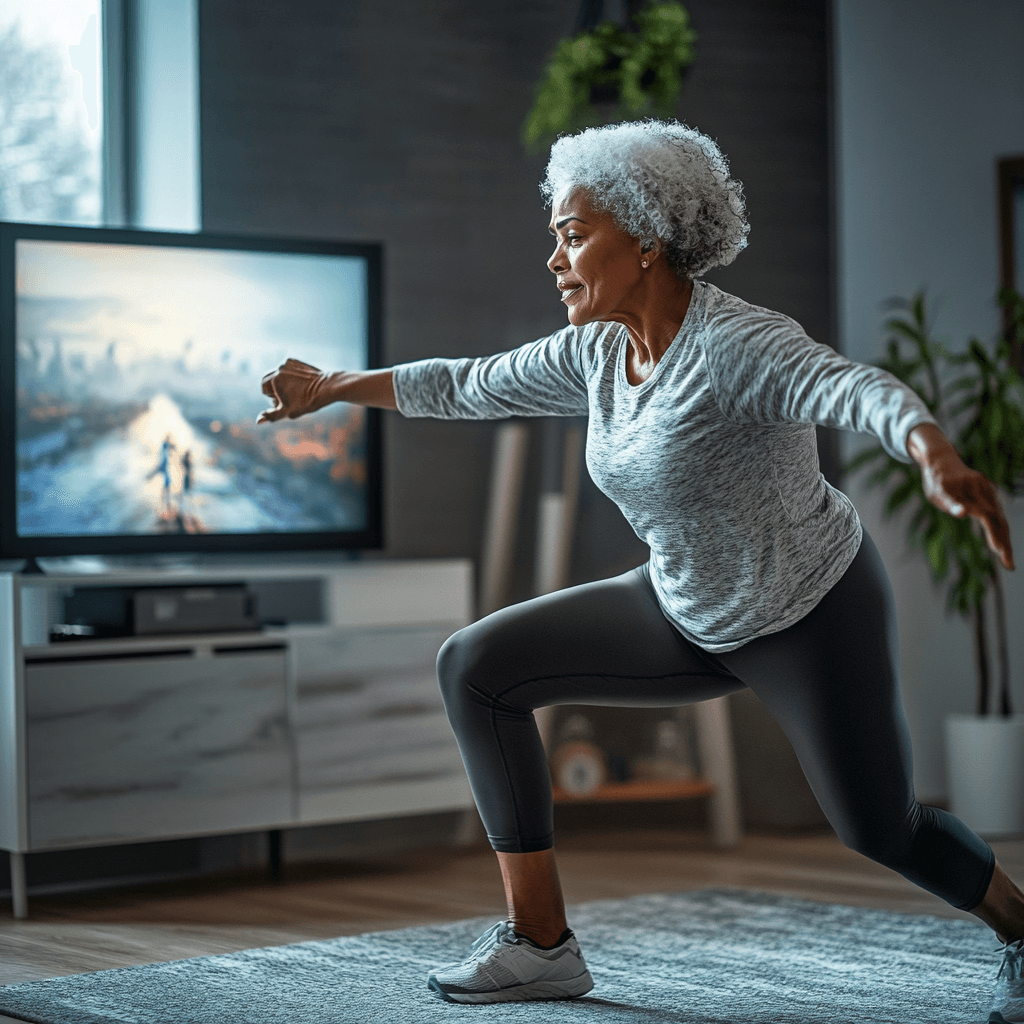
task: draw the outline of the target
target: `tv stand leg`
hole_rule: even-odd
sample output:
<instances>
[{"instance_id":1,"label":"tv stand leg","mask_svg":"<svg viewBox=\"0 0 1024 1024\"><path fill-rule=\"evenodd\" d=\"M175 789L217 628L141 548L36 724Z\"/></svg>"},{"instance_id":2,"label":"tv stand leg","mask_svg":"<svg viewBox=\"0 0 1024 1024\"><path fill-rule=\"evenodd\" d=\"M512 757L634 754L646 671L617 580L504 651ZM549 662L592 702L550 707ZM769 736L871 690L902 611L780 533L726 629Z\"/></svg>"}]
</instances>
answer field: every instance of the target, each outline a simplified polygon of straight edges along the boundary
<instances>
[{"instance_id":1,"label":"tv stand leg","mask_svg":"<svg viewBox=\"0 0 1024 1024\"><path fill-rule=\"evenodd\" d=\"M281 851L282 847L282 829L273 829L268 831L268 850L269 870L271 878L278 881L281 877L282 857Z\"/></svg>"},{"instance_id":2,"label":"tv stand leg","mask_svg":"<svg viewBox=\"0 0 1024 1024\"><path fill-rule=\"evenodd\" d=\"M9 855L10 867L13 914L15 919L26 919L28 915L28 904L24 853L11 851Z\"/></svg>"}]
</instances>

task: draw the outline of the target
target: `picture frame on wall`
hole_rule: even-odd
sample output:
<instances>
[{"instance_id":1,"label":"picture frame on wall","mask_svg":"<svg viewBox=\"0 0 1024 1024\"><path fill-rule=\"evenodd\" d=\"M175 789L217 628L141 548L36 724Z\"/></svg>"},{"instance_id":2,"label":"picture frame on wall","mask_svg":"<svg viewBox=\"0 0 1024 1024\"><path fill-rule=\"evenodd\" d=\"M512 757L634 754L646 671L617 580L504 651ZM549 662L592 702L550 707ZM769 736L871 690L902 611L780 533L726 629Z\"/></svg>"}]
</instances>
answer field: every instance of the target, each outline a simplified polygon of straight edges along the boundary
<instances>
[{"instance_id":1,"label":"picture frame on wall","mask_svg":"<svg viewBox=\"0 0 1024 1024\"><path fill-rule=\"evenodd\" d=\"M998 160L1000 230L1000 286L1013 288L1024 295L1024 155ZM1024 352L1015 352L1017 365L1024 371ZM1008 316L1004 327L1009 331L1010 325Z\"/></svg>"}]
</instances>

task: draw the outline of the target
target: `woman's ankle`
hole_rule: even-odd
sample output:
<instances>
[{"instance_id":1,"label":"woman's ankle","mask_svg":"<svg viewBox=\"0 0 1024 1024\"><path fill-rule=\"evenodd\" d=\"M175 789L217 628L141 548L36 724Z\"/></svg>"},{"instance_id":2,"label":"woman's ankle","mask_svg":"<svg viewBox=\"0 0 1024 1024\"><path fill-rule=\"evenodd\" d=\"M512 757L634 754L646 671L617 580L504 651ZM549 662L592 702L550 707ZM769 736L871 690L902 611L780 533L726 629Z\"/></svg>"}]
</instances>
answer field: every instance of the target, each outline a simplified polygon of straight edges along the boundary
<instances>
[{"instance_id":1,"label":"woman's ankle","mask_svg":"<svg viewBox=\"0 0 1024 1024\"><path fill-rule=\"evenodd\" d=\"M517 935L528 940L533 944L543 949L551 949L565 941L570 933L567 924L563 923L559 928L557 924L550 924L540 925L528 923L523 923L512 920L511 922L513 929Z\"/></svg>"},{"instance_id":2,"label":"woman's ankle","mask_svg":"<svg viewBox=\"0 0 1024 1024\"><path fill-rule=\"evenodd\" d=\"M997 863L987 892L981 903L970 912L995 931L1000 942L1007 944L1019 942L1024 934L1024 895Z\"/></svg>"},{"instance_id":3,"label":"woman's ankle","mask_svg":"<svg viewBox=\"0 0 1024 1024\"><path fill-rule=\"evenodd\" d=\"M508 919L517 933L544 947L555 945L567 927L564 904L553 851L549 849L532 853L511 854L499 852L498 857L504 884L508 909Z\"/></svg>"}]
</instances>

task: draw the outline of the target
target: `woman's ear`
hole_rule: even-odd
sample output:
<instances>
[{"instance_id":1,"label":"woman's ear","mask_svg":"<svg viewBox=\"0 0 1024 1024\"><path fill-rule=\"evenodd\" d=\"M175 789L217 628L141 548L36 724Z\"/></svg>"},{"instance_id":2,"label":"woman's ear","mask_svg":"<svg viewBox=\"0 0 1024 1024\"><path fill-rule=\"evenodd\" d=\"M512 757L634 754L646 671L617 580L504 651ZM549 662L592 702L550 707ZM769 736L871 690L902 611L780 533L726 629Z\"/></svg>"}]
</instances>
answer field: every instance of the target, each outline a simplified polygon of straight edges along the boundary
<instances>
[{"instance_id":1,"label":"woman's ear","mask_svg":"<svg viewBox=\"0 0 1024 1024\"><path fill-rule=\"evenodd\" d=\"M660 240L656 238L643 238L639 240L641 262L646 266L653 262L661 252L662 248Z\"/></svg>"},{"instance_id":2,"label":"woman's ear","mask_svg":"<svg viewBox=\"0 0 1024 1024\"><path fill-rule=\"evenodd\" d=\"M651 265L661 252L661 243L657 240L642 240L640 245L641 251L640 255L641 261L641 265L646 268Z\"/></svg>"}]
</instances>

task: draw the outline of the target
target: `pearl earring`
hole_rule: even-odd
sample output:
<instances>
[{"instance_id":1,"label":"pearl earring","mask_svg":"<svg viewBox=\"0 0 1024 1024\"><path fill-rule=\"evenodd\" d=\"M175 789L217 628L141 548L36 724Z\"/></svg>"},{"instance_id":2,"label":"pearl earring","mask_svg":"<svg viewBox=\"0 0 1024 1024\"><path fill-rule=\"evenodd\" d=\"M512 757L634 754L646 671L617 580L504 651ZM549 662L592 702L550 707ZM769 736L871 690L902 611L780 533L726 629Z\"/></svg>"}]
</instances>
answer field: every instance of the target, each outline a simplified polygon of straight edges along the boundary
<instances>
[{"instance_id":1,"label":"pearl earring","mask_svg":"<svg viewBox=\"0 0 1024 1024\"><path fill-rule=\"evenodd\" d=\"M642 265L645 269L648 265L648 261L644 260L643 262L642 260Z\"/></svg>"}]
</instances>

